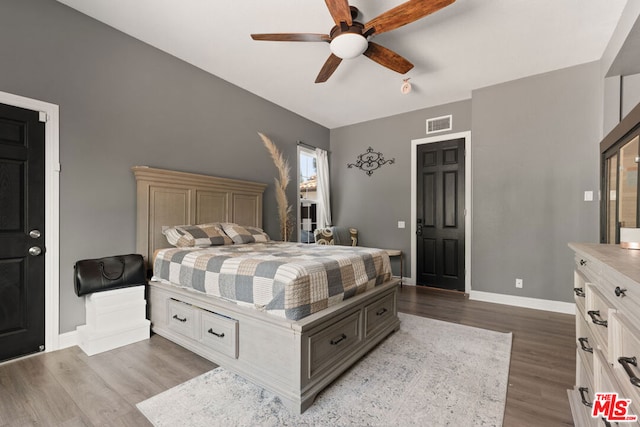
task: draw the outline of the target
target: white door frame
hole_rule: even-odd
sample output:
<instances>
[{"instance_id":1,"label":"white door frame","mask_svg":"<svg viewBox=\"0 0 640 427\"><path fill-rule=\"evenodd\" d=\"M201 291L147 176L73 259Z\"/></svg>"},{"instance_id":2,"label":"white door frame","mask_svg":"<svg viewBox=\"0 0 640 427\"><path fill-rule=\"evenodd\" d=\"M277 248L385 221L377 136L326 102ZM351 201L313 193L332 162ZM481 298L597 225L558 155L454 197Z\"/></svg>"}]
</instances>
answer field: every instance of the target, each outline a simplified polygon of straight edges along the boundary
<instances>
[{"instance_id":1,"label":"white door frame","mask_svg":"<svg viewBox=\"0 0 640 427\"><path fill-rule=\"evenodd\" d=\"M60 170L59 155L59 109L58 105L19 96L0 91L0 103L40 112L40 119L45 122L45 256L45 352L59 349L59 211L59 174Z\"/></svg>"},{"instance_id":2,"label":"white door frame","mask_svg":"<svg viewBox=\"0 0 640 427\"><path fill-rule=\"evenodd\" d=\"M471 163L471 131L445 134L426 138L417 139L411 141L411 248L411 281L415 284L417 280L417 248L416 237L417 181L417 148L419 145L444 141L461 138L465 138L465 293L469 294L471 290L471 231L472 221L471 208L472 204Z\"/></svg>"}]
</instances>

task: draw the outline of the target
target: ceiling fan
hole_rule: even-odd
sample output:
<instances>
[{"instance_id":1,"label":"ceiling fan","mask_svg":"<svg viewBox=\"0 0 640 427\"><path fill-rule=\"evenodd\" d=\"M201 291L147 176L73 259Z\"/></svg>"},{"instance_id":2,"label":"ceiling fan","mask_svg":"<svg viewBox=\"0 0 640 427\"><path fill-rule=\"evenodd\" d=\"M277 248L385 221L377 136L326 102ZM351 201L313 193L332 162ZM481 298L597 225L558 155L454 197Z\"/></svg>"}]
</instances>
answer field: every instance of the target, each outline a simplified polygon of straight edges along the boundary
<instances>
[{"instance_id":1,"label":"ceiling fan","mask_svg":"<svg viewBox=\"0 0 640 427\"><path fill-rule=\"evenodd\" d=\"M395 52L369 40L371 36L390 31L420 19L453 3L456 0L410 0L383 13L365 24L356 21L359 11L356 7L348 5L348 0L324 0L335 23L329 34L305 33L285 33L251 34L252 40L271 41L324 42L330 43L331 54L316 77L315 84L327 81L337 68L343 59L352 59L362 54L383 66L399 73L404 74L413 68L413 64Z\"/></svg>"}]
</instances>

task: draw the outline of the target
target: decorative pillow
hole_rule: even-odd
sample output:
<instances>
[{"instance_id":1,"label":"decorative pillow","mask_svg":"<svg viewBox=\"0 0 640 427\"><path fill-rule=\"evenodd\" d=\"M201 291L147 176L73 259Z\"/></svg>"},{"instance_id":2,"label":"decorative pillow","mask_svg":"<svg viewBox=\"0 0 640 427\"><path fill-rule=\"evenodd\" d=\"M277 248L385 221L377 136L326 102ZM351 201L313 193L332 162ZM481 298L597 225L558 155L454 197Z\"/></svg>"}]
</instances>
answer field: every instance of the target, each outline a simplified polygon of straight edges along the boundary
<instances>
[{"instance_id":1,"label":"decorative pillow","mask_svg":"<svg viewBox=\"0 0 640 427\"><path fill-rule=\"evenodd\" d=\"M319 228L314 231L314 235L316 244L327 245L331 245L358 246L358 230L355 228L340 227L332 226L333 227Z\"/></svg>"},{"instance_id":2,"label":"decorative pillow","mask_svg":"<svg viewBox=\"0 0 640 427\"><path fill-rule=\"evenodd\" d=\"M169 243L177 247L203 247L221 245L227 245L232 244L231 238L225 234L219 223L208 223L210 224L190 225L183 225L168 228L162 232L166 236Z\"/></svg>"},{"instance_id":3,"label":"decorative pillow","mask_svg":"<svg viewBox=\"0 0 640 427\"><path fill-rule=\"evenodd\" d=\"M221 225L225 233L232 239L235 244L242 244L258 242L266 242L270 240L269 236L260 228L249 226L242 226L232 223L223 223Z\"/></svg>"}]
</instances>

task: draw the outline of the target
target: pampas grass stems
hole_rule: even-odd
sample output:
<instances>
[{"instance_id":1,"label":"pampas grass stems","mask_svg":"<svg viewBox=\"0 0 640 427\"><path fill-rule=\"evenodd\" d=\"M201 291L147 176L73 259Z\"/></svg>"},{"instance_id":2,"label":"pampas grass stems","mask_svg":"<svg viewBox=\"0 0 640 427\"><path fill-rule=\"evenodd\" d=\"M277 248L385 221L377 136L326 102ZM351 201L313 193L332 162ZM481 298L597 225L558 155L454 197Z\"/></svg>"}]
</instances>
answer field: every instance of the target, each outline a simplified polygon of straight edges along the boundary
<instances>
[{"instance_id":1,"label":"pampas grass stems","mask_svg":"<svg viewBox=\"0 0 640 427\"><path fill-rule=\"evenodd\" d=\"M288 204L286 193L286 189L290 181L290 166L287 159L284 158L274 143L266 136L262 133L258 132L278 171L279 177L274 178L275 184L276 199L278 207L278 213L280 221L280 227L281 237L284 242L289 241L293 227L292 206Z\"/></svg>"}]
</instances>

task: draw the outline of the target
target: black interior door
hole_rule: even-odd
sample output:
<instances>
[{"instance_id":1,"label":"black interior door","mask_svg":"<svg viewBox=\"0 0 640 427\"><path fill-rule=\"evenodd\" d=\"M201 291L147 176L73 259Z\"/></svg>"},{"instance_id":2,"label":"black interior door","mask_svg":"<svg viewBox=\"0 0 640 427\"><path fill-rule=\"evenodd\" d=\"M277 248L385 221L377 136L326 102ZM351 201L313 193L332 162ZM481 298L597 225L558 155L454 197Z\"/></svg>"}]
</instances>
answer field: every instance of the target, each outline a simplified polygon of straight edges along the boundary
<instances>
[{"instance_id":1,"label":"black interior door","mask_svg":"<svg viewBox=\"0 0 640 427\"><path fill-rule=\"evenodd\" d=\"M40 122L38 112L0 104L0 361L44 350L45 337L44 244L45 221L44 198L44 123Z\"/></svg>"},{"instance_id":2,"label":"black interior door","mask_svg":"<svg viewBox=\"0 0 640 427\"><path fill-rule=\"evenodd\" d=\"M417 244L417 284L427 286L460 291L465 291L464 269L465 261L465 223L464 219L465 165L464 155L465 139L460 139L419 145L417 149L417 230L416 234Z\"/></svg>"}]
</instances>

